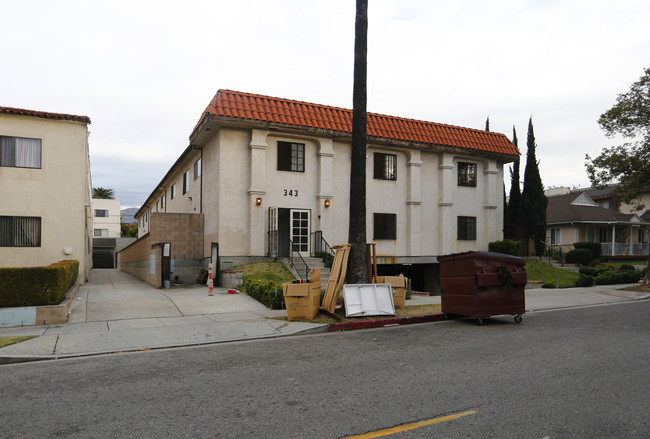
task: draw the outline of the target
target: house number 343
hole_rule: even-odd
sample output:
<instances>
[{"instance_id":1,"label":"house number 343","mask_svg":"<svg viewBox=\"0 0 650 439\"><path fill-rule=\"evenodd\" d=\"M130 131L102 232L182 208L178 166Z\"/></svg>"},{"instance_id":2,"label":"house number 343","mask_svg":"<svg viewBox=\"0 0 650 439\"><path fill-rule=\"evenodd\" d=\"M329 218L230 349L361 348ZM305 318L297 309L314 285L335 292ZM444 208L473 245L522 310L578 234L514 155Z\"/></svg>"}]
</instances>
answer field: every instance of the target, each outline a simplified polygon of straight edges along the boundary
<instances>
[{"instance_id":1,"label":"house number 343","mask_svg":"<svg viewBox=\"0 0 650 439\"><path fill-rule=\"evenodd\" d=\"M299 191L298 193L298 189L283 189L283 192L284 196L294 197L298 197Z\"/></svg>"}]
</instances>

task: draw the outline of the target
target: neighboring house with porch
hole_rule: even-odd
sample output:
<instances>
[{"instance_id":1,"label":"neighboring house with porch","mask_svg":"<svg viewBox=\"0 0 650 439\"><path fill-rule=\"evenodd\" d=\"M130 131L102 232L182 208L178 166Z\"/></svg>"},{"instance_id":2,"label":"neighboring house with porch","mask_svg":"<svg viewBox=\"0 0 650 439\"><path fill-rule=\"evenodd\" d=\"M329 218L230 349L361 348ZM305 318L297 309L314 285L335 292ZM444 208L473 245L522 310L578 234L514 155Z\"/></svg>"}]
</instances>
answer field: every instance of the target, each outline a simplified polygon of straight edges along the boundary
<instances>
[{"instance_id":1,"label":"neighboring house with porch","mask_svg":"<svg viewBox=\"0 0 650 439\"><path fill-rule=\"evenodd\" d=\"M349 187L352 110L227 90L219 90L200 118L190 136L190 143L147 199L137 214L139 241L119 254L121 268L142 272L141 278L151 278L158 285L158 266L164 248L151 241L138 250L138 243L154 234L171 243L172 270L181 280L194 281L197 270L212 260L220 270L254 260L315 255L331 244L347 243L350 194ZM513 161L521 152L502 134L377 114L368 113L367 184L367 240L376 242L381 274L402 273L412 278L415 290L434 291L437 285L437 256L472 250L487 250L489 242L503 239L503 165ZM198 249L191 243L173 244L177 237L161 232L170 222L162 217L171 213L188 216L173 219L183 239L197 233ZM179 276L181 266L188 271Z\"/></svg>"},{"instance_id":2,"label":"neighboring house with porch","mask_svg":"<svg viewBox=\"0 0 650 439\"><path fill-rule=\"evenodd\" d=\"M89 117L4 107L0 107L0 192L2 196L0 204L0 267L23 267L46 266L64 259L78 260L80 264L78 278L79 283L85 281L92 266L92 241L91 186L88 141L88 126L91 122Z\"/></svg>"},{"instance_id":3,"label":"neighboring house with porch","mask_svg":"<svg viewBox=\"0 0 650 439\"><path fill-rule=\"evenodd\" d=\"M648 231L650 224L638 215L631 213L623 213L601 206L589 196L587 191L581 190L567 194L548 197L547 214L547 243L553 246L560 246L564 252L571 250L575 242L601 242L601 255L606 256L615 256L636 257L648 255Z\"/></svg>"}]
</instances>

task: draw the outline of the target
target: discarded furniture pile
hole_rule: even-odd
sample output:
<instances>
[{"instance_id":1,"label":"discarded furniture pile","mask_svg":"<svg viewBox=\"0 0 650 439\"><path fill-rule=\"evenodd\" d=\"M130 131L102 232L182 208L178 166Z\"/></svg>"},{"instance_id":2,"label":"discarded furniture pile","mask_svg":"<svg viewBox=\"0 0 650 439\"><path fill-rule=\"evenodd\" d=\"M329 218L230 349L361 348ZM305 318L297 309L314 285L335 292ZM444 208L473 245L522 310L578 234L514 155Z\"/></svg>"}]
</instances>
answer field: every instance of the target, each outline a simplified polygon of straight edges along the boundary
<instances>
[{"instance_id":1,"label":"discarded furniture pile","mask_svg":"<svg viewBox=\"0 0 650 439\"><path fill-rule=\"evenodd\" d=\"M321 281L320 270L311 270L309 280L304 283L298 281L283 284L283 293L289 321L314 319L319 312L338 317L335 312L339 297L343 293L346 317L377 316L395 316L395 308L404 309L408 279L403 276L377 276L377 268L375 244L370 242L367 246L368 256L368 276L370 283L366 284L345 284L345 280L350 249L350 244L340 244L332 247L335 253L330 275L324 295L321 302Z\"/></svg>"}]
</instances>

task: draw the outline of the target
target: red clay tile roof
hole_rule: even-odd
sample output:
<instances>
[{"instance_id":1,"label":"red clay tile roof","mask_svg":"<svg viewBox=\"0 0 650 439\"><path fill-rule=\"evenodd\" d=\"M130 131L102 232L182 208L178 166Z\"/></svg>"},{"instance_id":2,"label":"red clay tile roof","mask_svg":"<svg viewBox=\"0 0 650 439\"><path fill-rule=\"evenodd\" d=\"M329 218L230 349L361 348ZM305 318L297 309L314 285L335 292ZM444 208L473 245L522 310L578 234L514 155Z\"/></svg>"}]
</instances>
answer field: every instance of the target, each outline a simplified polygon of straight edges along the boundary
<instances>
[{"instance_id":1,"label":"red clay tile roof","mask_svg":"<svg viewBox=\"0 0 650 439\"><path fill-rule=\"evenodd\" d=\"M43 118L50 119L61 120L65 120L85 123L90 125L91 121L90 118L86 116L81 116L65 114L43 112L24 109L15 108L7 107L0 107L0 114L4 114L24 116Z\"/></svg>"},{"instance_id":2,"label":"red clay tile roof","mask_svg":"<svg viewBox=\"0 0 650 439\"><path fill-rule=\"evenodd\" d=\"M211 115L229 118L260 121L346 133L352 133L352 110L304 102L228 90L219 90L206 109L190 138L196 133L204 120ZM516 156L520 155L519 149L503 134L453 126L392 116L367 113L367 131L369 137L379 138L435 145L449 146Z\"/></svg>"}]
</instances>

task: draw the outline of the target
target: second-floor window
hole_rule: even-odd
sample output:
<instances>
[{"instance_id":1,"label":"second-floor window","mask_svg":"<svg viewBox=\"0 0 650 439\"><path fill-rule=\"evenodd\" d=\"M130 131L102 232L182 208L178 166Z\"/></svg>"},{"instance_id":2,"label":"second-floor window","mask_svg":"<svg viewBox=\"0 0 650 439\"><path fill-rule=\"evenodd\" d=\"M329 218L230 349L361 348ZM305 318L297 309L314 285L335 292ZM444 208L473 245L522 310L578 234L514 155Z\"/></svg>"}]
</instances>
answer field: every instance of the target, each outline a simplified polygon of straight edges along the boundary
<instances>
[{"instance_id":1,"label":"second-floor window","mask_svg":"<svg viewBox=\"0 0 650 439\"><path fill-rule=\"evenodd\" d=\"M396 174L397 170L397 155L393 154L378 153L374 153L374 179L392 180L396 180L397 178Z\"/></svg>"},{"instance_id":2,"label":"second-floor window","mask_svg":"<svg viewBox=\"0 0 650 439\"><path fill-rule=\"evenodd\" d=\"M201 176L201 172L202 160L203 159L199 158L194 162L194 178L195 180L199 177Z\"/></svg>"},{"instance_id":3,"label":"second-floor window","mask_svg":"<svg viewBox=\"0 0 650 439\"><path fill-rule=\"evenodd\" d=\"M34 168L41 168L41 139L37 139L16 137L0 136L0 166L11 167Z\"/></svg>"},{"instance_id":4,"label":"second-floor window","mask_svg":"<svg viewBox=\"0 0 650 439\"><path fill-rule=\"evenodd\" d=\"M165 208L165 195L163 194L160 200L160 206L161 210Z\"/></svg>"},{"instance_id":5,"label":"second-floor window","mask_svg":"<svg viewBox=\"0 0 650 439\"><path fill-rule=\"evenodd\" d=\"M95 209L95 217L101 217L106 218L109 216L108 211L109 210L103 209Z\"/></svg>"},{"instance_id":6,"label":"second-floor window","mask_svg":"<svg viewBox=\"0 0 650 439\"><path fill-rule=\"evenodd\" d=\"M279 140L278 144L277 167L278 170L300 172L304 172L305 168L305 145L300 143L283 142Z\"/></svg>"},{"instance_id":7,"label":"second-floor window","mask_svg":"<svg viewBox=\"0 0 650 439\"><path fill-rule=\"evenodd\" d=\"M462 186L477 187L477 166L475 163L459 162L458 165L458 185Z\"/></svg>"},{"instance_id":8,"label":"second-floor window","mask_svg":"<svg viewBox=\"0 0 650 439\"><path fill-rule=\"evenodd\" d=\"M183 194L186 194L189 190L190 177L190 173L189 168L183 175Z\"/></svg>"},{"instance_id":9,"label":"second-floor window","mask_svg":"<svg viewBox=\"0 0 650 439\"><path fill-rule=\"evenodd\" d=\"M176 184L172 184L171 189L171 199L174 199L176 195Z\"/></svg>"}]
</instances>

